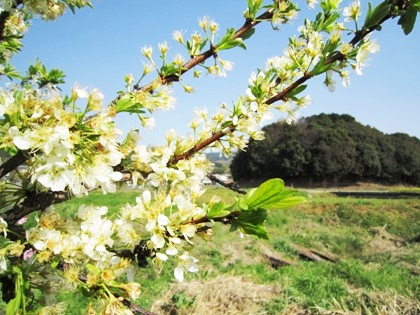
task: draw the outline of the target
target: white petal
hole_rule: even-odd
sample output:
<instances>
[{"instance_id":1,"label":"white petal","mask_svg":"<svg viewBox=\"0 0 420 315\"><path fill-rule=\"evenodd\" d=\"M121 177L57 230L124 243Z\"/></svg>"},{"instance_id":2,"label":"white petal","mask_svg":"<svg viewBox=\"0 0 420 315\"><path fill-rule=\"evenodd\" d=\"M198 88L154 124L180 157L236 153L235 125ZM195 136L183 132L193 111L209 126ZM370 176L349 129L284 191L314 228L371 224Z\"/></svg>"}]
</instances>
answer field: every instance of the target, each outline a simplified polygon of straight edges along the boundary
<instances>
[{"instance_id":1,"label":"white petal","mask_svg":"<svg viewBox=\"0 0 420 315\"><path fill-rule=\"evenodd\" d=\"M113 172L110 174L110 178L114 181L118 181L121 180L123 176L122 173L118 172Z\"/></svg>"},{"instance_id":2,"label":"white petal","mask_svg":"<svg viewBox=\"0 0 420 315\"><path fill-rule=\"evenodd\" d=\"M170 247L166 250L166 254L172 256L174 256L178 254L178 250L174 247Z\"/></svg>"},{"instance_id":3,"label":"white petal","mask_svg":"<svg viewBox=\"0 0 420 315\"><path fill-rule=\"evenodd\" d=\"M165 226L169 224L169 219L166 215L160 214L158 216L158 225L163 226Z\"/></svg>"},{"instance_id":4,"label":"white petal","mask_svg":"<svg viewBox=\"0 0 420 315\"><path fill-rule=\"evenodd\" d=\"M182 268L180 267L176 267L174 270L174 275L176 279L180 282L183 282L184 278L184 272Z\"/></svg>"},{"instance_id":5,"label":"white petal","mask_svg":"<svg viewBox=\"0 0 420 315\"><path fill-rule=\"evenodd\" d=\"M189 272L197 272L199 271L198 266L194 263L190 262L192 263L188 264L187 269Z\"/></svg>"},{"instance_id":6,"label":"white petal","mask_svg":"<svg viewBox=\"0 0 420 315\"><path fill-rule=\"evenodd\" d=\"M151 194L149 190L145 190L143 193L143 200L145 204L149 204L151 200Z\"/></svg>"},{"instance_id":7,"label":"white petal","mask_svg":"<svg viewBox=\"0 0 420 315\"><path fill-rule=\"evenodd\" d=\"M156 234L151 237L151 241L155 244L157 248L162 248L165 244L165 239L160 235L156 235Z\"/></svg>"},{"instance_id":8,"label":"white petal","mask_svg":"<svg viewBox=\"0 0 420 315\"><path fill-rule=\"evenodd\" d=\"M162 253L156 253L156 257L160 260L162 261L166 261L168 259L167 255L166 255Z\"/></svg>"},{"instance_id":9,"label":"white petal","mask_svg":"<svg viewBox=\"0 0 420 315\"><path fill-rule=\"evenodd\" d=\"M88 98L89 96L88 92L86 90L78 88L75 88L74 91L80 99L81 98Z\"/></svg>"},{"instance_id":10,"label":"white petal","mask_svg":"<svg viewBox=\"0 0 420 315\"><path fill-rule=\"evenodd\" d=\"M19 136L14 138L13 142L16 146L17 147L22 150L26 150L30 148L32 144L29 140L28 140L23 137Z\"/></svg>"}]
</instances>

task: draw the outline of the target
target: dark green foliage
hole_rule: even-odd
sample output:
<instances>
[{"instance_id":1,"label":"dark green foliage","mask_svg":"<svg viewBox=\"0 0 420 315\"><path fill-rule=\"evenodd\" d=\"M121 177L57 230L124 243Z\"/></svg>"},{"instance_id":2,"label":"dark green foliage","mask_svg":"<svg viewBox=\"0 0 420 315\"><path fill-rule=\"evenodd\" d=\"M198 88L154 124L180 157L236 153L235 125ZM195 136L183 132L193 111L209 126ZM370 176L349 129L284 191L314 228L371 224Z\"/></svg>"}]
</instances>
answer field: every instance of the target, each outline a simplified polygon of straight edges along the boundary
<instances>
[{"instance_id":1,"label":"dark green foliage","mask_svg":"<svg viewBox=\"0 0 420 315\"><path fill-rule=\"evenodd\" d=\"M289 125L283 122L276 123L263 127L266 134L266 139L262 141L255 141L251 140L246 151L238 153L234 158L231 165L231 171L235 180L280 177L287 180L319 183L326 182L333 183L366 180L389 183L402 183L416 185L420 184L420 139L401 133L388 135L368 126L364 126L356 121L351 115L321 114L302 119L295 124Z\"/></svg>"}]
</instances>

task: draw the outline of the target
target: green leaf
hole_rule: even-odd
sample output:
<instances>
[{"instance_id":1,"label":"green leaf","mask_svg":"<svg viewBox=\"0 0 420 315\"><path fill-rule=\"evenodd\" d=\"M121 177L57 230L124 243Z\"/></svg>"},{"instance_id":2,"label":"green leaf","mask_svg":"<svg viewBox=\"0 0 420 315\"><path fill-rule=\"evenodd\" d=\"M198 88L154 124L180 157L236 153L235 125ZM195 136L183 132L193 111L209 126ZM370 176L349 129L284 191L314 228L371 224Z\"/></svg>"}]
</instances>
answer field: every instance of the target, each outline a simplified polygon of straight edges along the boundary
<instances>
[{"instance_id":1,"label":"green leaf","mask_svg":"<svg viewBox=\"0 0 420 315\"><path fill-rule=\"evenodd\" d=\"M210 219L218 217L223 217L229 214L231 212L227 210L223 202L220 201L211 205L209 209L208 208L207 217Z\"/></svg>"},{"instance_id":2,"label":"green leaf","mask_svg":"<svg viewBox=\"0 0 420 315\"><path fill-rule=\"evenodd\" d=\"M263 0L248 0L248 8L249 14L248 18L253 19L254 19L263 2Z\"/></svg>"},{"instance_id":3,"label":"green leaf","mask_svg":"<svg viewBox=\"0 0 420 315\"><path fill-rule=\"evenodd\" d=\"M306 89L307 85L300 85L298 86L289 93L288 94L287 96L291 98L295 97L297 95Z\"/></svg>"},{"instance_id":4,"label":"green leaf","mask_svg":"<svg viewBox=\"0 0 420 315\"><path fill-rule=\"evenodd\" d=\"M410 34L414 27L417 15L418 8L414 6L409 6L405 13L401 16L398 22L398 23L402 28L405 35L406 35Z\"/></svg>"},{"instance_id":5,"label":"green leaf","mask_svg":"<svg viewBox=\"0 0 420 315\"><path fill-rule=\"evenodd\" d=\"M180 71L179 67L173 62L170 63L162 66L160 70L160 74L165 77L167 76L174 75L178 75ZM195 55L193 52L189 52L194 56ZM188 43L187 44L188 46Z\"/></svg>"},{"instance_id":6,"label":"green leaf","mask_svg":"<svg viewBox=\"0 0 420 315\"><path fill-rule=\"evenodd\" d=\"M243 207L243 203L247 204L248 209L253 209L260 208L268 210L273 209L281 209L295 205L300 203L304 201L304 198L300 196L297 196L297 192L293 190L284 190L284 182L279 178L269 180L260 185L257 189L249 191L244 197L244 201L242 201L242 208L241 206L241 202L237 203L242 209L247 210Z\"/></svg>"},{"instance_id":7,"label":"green leaf","mask_svg":"<svg viewBox=\"0 0 420 315\"><path fill-rule=\"evenodd\" d=\"M260 185L257 189L249 191L246 195L247 204L251 209L261 207L265 204L269 203L273 200L277 200L277 194L284 189L284 184L283 180L279 179L272 179L267 181Z\"/></svg>"},{"instance_id":8,"label":"green leaf","mask_svg":"<svg viewBox=\"0 0 420 315\"><path fill-rule=\"evenodd\" d=\"M86 264L86 269L90 272L96 274L100 274L101 270L98 267L91 264Z\"/></svg>"},{"instance_id":9,"label":"green leaf","mask_svg":"<svg viewBox=\"0 0 420 315\"><path fill-rule=\"evenodd\" d=\"M257 209L249 211L244 211L240 212L238 216L232 220L231 232L239 228L244 234L255 235L260 238L265 239L269 238L268 234L263 225L266 219L267 215L266 210L262 209Z\"/></svg>"},{"instance_id":10,"label":"green leaf","mask_svg":"<svg viewBox=\"0 0 420 315\"><path fill-rule=\"evenodd\" d=\"M46 69L45 65L41 63L41 62L38 58L34 64L29 66L27 72L27 76L23 79L23 83L31 81L35 81L41 88L49 84L56 85L65 83L64 79L65 75L63 71L59 69L53 69L49 71Z\"/></svg>"},{"instance_id":11,"label":"green leaf","mask_svg":"<svg viewBox=\"0 0 420 315\"><path fill-rule=\"evenodd\" d=\"M15 275L15 297L8 302L6 306L6 315L13 315L18 314L24 304L24 285L22 271L17 266L13 266L13 272Z\"/></svg>"},{"instance_id":12,"label":"green leaf","mask_svg":"<svg viewBox=\"0 0 420 315\"><path fill-rule=\"evenodd\" d=\"M145 112L144 107L138 102L136 102L130 93L126 93L116 102L115 106L115 110L117 113L122 112L124 112L132 114L144 114Z\"/></svg>"},{"instance_id":13,"label":"green leaf","mask_svg":"<svg viewBox=\"0 0 420 315\"><path fill-rule=\"evenodd\" d=\"M60 262L61 261L61 257L57 256L54 256L53 260L52 258L51 264L50 264L52 268L56 268Z\"/></svg>"},{"instance_id":14,"label":"green leaf","mask_svg":"<svg viewBox=\"0 0 420 315\"><path fill-rule=\"evenodd\" d=\"M324 22L324 29L328 30L326 31L331 31L333 28L336 21L336 20L340 18L340 14L336 12L332 13L331 12L328 16L327 14L327 18Z\"/></svg>"},{"instance_id":15,"label":"green leaf","mask_svg":"<svg viewBox=\"0 0 420 315\"><path fill-rule=\"evenodd\" d=\"M246 49L246 47L244 43L242 38L233 38L235 34L236 30L233 28L229 28L224 36L220 41L215 47L215 51L226 50L233 48L238 46L244 49Z\"/></svg>"},{"instance_id":16,"label":"green leaf","mask_svg":"<svg viewBox=\"0 0 420 315\"><path fill-rule=\"evenodd\" d=\"M369 7L365 22L363 26L363 28L369 29L370 28L381 23L382 19L387 16L390 12L392 5L387 2L389 1L384 1L372 10L371 4L369 2Z\"/></svg>"},{"instance_id":17,"label":"green leaf","mask_svg":"<svg viewBox=\"0 0 420 315\"><path fill-rule=\"evenodd\" d=\"M129 107L129 104L132 103L132 97L130 94L126 94L120 98L116 103L115 108L117 112L121 112L124 111L125 108Z\"/></svg>"},{"instance_id":18,"label":"green leaf","mask_svg":"<svg viewBox=\"0 0 420 315\"><path fill-rule=\"evenodd\" d=\"M336 50L340 44L340 41L330 42L332 41L328 40L327 41L323 49L322 50L322 55L324 56L328 56L336 51Z\"/></svg>"},{"instance_id":19,"label":"green leaf","mask_svg":"<svg viewBox=\"0 0 420 315\"><path fill-rule=\"evenodd\" d=\"M206 45L208 41L208 39L206 39L202 41L199 47L200 49L200 53L201 51Z\"/></svg>"},{"instance_id":20,"label":"green leaf","mask_svg":"<svg viewBox=\"0 0 420 315\"><path fill-rule=\"evenodd\" d=\"M250 29L241 36L242 39L245 40L249 39L253 34L254 36L255 30L253 27L252 29Z\"/></svg>"},{"instance_id":21,"label":"green leaf","mask_svg":"<svg viewBox=\"0 0 420 315\"><path fill-rule=\"evenodd\" d=\"M6 315L13 315L18 314L19 309L20 311L21 300L21 296L22 295L18 294L14 298L9 301L6 306Z\"/></svg>"},{"instance_id":22,"label":"green leaf","mask_svg":"<svg viewBox=\"0 0 420 315\"><path fill-rule=\"evenodd\" d=\"M15 79L21 79L22 77L21 73L14 68L14 67L9 64L5 64L7 65L4 65L3 72L2 74L7 76L10 80Z\"/></svg>"},{"instance_id":23,"label":"green leaf","mask_svg":"<svg viewBox=\"0 0 420 315\"><path fill-rule=\"evenodd\" d=\"M321 58L319 61L310 72L312 76L316 76L325 72L329 70L333 65L333 63L328 64L324 64L326 63L326 59L325 57L321 57Z\"/></svg>"},{"instance_id":24,"label":"green leaf","mask_svg":"<svg viewBox=\"0 0 420 315\"><path fill-rule=\"evenodd\" d=\"M371 19L372 11L372 5L369 1L368 3L368 10L366 16L365 23L365 25L367 21Z\"/></svg>"}]
</instances>

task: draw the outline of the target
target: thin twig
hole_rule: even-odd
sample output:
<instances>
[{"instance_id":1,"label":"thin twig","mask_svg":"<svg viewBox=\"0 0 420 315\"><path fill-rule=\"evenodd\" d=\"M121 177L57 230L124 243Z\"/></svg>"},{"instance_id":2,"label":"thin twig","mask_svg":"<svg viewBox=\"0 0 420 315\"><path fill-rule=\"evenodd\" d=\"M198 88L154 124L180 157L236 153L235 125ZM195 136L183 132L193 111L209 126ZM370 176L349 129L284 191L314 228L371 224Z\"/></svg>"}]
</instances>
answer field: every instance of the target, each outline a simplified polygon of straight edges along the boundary
<instances>
[{"instance_id":1,"label":"thin twig","mask_svg":"<svg viewBox=\"0 0 420 315\"><path fill-rule=\"evenodd\" d=\"M122 303L126 306L130 308L135 314L144 315L158 315L156 314L144 309L128 300L124 298L123 302Z\"/></svg>"},{"instance_id":2,"label":"thin twig","mask_svg":"<svg viewBox=\"0 0 420 315\"><path fill-rule=\"evenodd\" d=\"M264 20L270 19L273 15L271 8L263 13L254 20L247 19L243 25L243 26L238 29L233 36L234 39L243 37L246 33ZM187 72L199 64L203 63L206 60L215 55L215 49L217 49L217 46L213 46L206 51L198 55L191 58L182 66L181 75L185 74ZM160 78L163 84L168 84L174 82L179 81L180 77L177 75L171 75ZM134 89L140 91L152 91L153 82L151 82L142 86L135 86ZM118 95L112 102L111 100L111 105L116 103L123 95Z\"/></svg>"},{"instance_id":3,"label":"thin twig","mask_svg":"<svg viewBox=\"0 0 420 315\"><path fill-rule=\"evenodd\" d=\"M225 187L231 190L240 194L246 194L246 191L242 190L238 187L238 184L233 181L227 182L224 181L219 179L218 177L210 173L207 173L207 177L212 181L217 183L224 187Z\"/></svg>"}]
</instances>

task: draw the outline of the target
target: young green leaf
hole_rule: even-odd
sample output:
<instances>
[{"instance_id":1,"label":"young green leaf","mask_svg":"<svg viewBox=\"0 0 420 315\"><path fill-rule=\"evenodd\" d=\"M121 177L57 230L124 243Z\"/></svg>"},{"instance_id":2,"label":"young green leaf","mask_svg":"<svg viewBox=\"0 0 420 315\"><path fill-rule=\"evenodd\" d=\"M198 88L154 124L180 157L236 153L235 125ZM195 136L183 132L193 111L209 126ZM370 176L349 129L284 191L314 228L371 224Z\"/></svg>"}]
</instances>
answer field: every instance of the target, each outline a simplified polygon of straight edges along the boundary
<instances>
[{"instance_id":1,"label":"young green leaf","mask_svg":"<svg viewBox=\"0 0 420 315\"><path fill-rule=\"evenodd\" d=\"M380 24L382 20L385 16L389 14L392 7L393 6L387 2L389 1L384 1L372 10L371 8L371 4L369 2L369 8L364 25L362 26L367 29L368 29L376 25Z\"/></svg>"},{"instance_id":2,"label":"young green leaf","mask_svg":"<svg viewBox=\"0 0 420 315\"><path fill-rule=\"evenodd\" d=\"M238 216L233 219L231 223L231 232L239 228L244 234L255 235L260 238L265 239L269 238L268 234L263 224L266 220L267 214L266 210L262 209L255 209L257 210L245 211L240 212Z\"/></svg>"},{"instance_id":3,"label":"young green leaf","mask_svg":"<svg viewBox=\"0 0 420 315\"><path fill-rule=\"evenodd\" d=\"M405 35L406 35L410 34L414 27L417 15L418 8L414 6L409 6L405 13L401 16L398 22L398 23L402 28Z\"/></svg>"},{"instance_id":4,"label":"young green leaf","mask_svg":"<svg viewBox=\"0 0 420 315\"><path fill-rule=\"evenodd\" d=\"M277 196L279 192L281 192L284 188L284 184L283 180L277 178L275 179L271 179L267 181L260 185L256 190L250 191L246 194L247 203L250 209L255 208L261 207L268 202L273 200L277 200Z\"/></svg>"},{"instance_id":5,"label":"young green leaf","mask_svg":"<svg viewBox=\"0 0 420 315\"><path fill-rule=\"evenodd\" d=\"M23 278L22 271L17 266L13 266L13 272L15 275L15 297L8 302L6 306L6 315L11 315L20 314L21 308L22 310L22 305L24 305L24 295Z\"/></svg>"},{"instance_id":6,"label":"young green leaf","mask_svg":"<svg viewBox=\"0 0 420 315\"><path fill-rule=\"evenodd\" d=\"M145 113L144 108L140 103L136 102L131 94L127 93L118 100L115 105L115 109L117 113L122 112L133 114L137 113L138 114L143 114Z\"/></svg>"},{"instance_id":7,"label":"young green leaf","mask_svg":"<svg viewBox=\"0 0 420 315\"><path fill-rule=\"evenodd\" d=\"M253 34L254 36L255 30L253 27L252 29L250 29L241 36L242 39L245 40L249 39Z\"/></svg>"},{"instance_id":8,"label":"young green leaf","mask_svg":"<svg viewBox=\"0 0 420 315\"><path fill-rule=\"evenodd\" d=\"M231 212L227 210L223 202L220 201L211 205L209 209L208 208L207 217L210 219L218 217L223 217L229 214Z\"/></svg>"},{"instance_id":9,"label":"young green leaf","mask_svg":"<svg viewBox=\"0 0 420 315\"><path fill-rule=\"evenodd\" d=\"M247 17L251 19L254 19L263 2L263 0L248 0L248 15Z\"/></svg>"},{"instance_id":10,"label":"young green leaf","mask_svg":"<svg viewBox=\"0 0 420 315\"><path fill-rule=\"evenodd\" d=\"M321 57L319 61L310 72L310 73L312 76L316 76L326 72L327 71L332 68L333 64L333 63L326 64L326 59L325 57Z\"/></svg>"},{"instance_id":11,"label":"young green leaf","mask_svg":"<svg viewBox=\"0 0 420 315\"><path fill-rule=\"evenodd\" d=\"M304 201L304 198L300 196L296 196L297 192L293 190L284 190L284 182L279 178L269 180L260 185L257 189L249 191L244 197L244 201L239 201L238 205L243 209L246 210L245 208L251 209L255 209L259 208L268 210L271 209L281 209L295 205L300 203Z\"/></svg>"},{"instance_id":12,"label":"young green leaf","mask_svg":"<svg viewBox=\"0 0 420 315\"><path fill-rule=\"evenodd\" d=\"M244 43L242 38L234 38L234 37L236 30L233 28L229 28L224 36L220 41L215 47L215 51L227 50L238 46L244 49L246 49L246 47Z\"/></svg>"},{"instance_id":13,"label":"young green leaf","mask_svg":"<svg viewBox=\"0 0 420 315\"><path fill-rule=\"evenodd\" d=\"M289 93L288 94L287 96L291 98L292 98L296 96L300 93L304 91L306 89L307 85L300 85L298 86Z\"/></svg>"}]
</instances>

